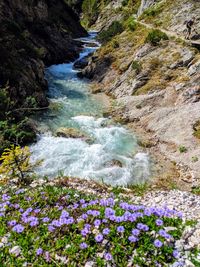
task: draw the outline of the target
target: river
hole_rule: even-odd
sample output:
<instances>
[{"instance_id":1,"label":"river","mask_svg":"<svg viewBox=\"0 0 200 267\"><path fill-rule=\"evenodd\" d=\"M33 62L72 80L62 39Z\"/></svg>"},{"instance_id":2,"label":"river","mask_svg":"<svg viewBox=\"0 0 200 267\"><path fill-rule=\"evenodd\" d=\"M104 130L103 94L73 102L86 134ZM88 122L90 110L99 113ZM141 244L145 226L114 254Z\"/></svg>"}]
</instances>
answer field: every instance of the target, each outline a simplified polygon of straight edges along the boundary
<instances>
[{"instance_id":1,"label":"river","mask_svg":"<svg viewBox=\"0 0 200 267\"><path fill-rule=\"evenodd\" d=\"M50 102L50 109L37 119L38 127L40 132L36 143L31 145L32 159L43 159L43 164L35 170L39 176L46 176L53 179L60 175L71 177L76 177L96 180L108 184L125 186L129 184L136 184L145 182L150 177L150 167L148 154L141 152L137 144L136 137L121 125L113 122L111 118L103 118L104 107L105 108L102 101L92 95L89 89L90 81L78 78L77 75L78 70L73 69L74 62L50 66L46 71L46 76L49 87L48 95ZM81 53L79 59L98 49L99 45L95 39L96 33L90 33L89 37L80 39L85 44ZM61 128L70 128L75 129L87 136L87 138L69 138L56 136L56 132Z\"/></svg>"}]
</instances>

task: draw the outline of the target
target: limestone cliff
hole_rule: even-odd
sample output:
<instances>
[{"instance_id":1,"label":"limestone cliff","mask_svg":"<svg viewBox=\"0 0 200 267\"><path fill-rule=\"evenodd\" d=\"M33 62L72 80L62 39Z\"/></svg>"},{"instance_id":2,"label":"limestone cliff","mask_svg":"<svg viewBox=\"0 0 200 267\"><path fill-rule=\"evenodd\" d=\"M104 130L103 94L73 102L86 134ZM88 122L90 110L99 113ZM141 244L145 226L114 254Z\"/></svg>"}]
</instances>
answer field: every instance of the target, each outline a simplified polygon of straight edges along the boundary
<instances>
[{"instance_id":1,"label":"limestone cliff","mask_svg":"<svg viewBox=\"0 0 200 267\"><path fill-rule=\"evenodd\" d=\"M103 91L115 98L119 108L114 112L135 129L141 129L148 133L149 143L154 145L154 151L159 151L166 157L177 164L182 179L191 185L200 184L200 177L199 173L200 163L199 135L200 107L200 34L199 30L200 22L200 1L191 1L181 0L176 1L164 0L162 1L126 1L126 5L122 5L116 9L113 15L108 6L97 21L95 27L103 28L102 23L108 24L113 20L118 20L124 27L124 31L116 35L108 42L91 58L87 67L83 70L82 75L94 80L93 90L97 92ZM192 32L192 40L185 40L185 20L193 17L196 18L195 26L196 30Z\"/></svg>"}]
</instances>

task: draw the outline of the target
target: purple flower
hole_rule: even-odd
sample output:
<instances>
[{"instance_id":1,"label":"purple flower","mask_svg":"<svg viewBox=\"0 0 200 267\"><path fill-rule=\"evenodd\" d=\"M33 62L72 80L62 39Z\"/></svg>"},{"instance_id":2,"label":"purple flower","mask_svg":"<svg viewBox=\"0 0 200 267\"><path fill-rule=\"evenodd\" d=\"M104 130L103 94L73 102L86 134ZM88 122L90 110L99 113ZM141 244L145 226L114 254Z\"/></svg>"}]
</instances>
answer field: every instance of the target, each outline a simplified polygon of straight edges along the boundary
<instances>
[{"instance_id":1,"label":"purple flower","mask_svg":"<svg viewBox=\"0 0 200 267\"><path fill-rule=\"evenodd\" d=\"M80 203L83 204L85 203L85 200L84 199L80 199Z\"/></svg>"},{"instance_id":2,"label":"purple flower","mask_svg":"<svg viewBox=\"0 0 200 267\"><path fill-rule=\"evenodd\" d=\"M25 190L24 189L20 189L16 191L15 194L17 195L23 193L24 193Z\"/></svg>"},{"instance_id":3,"label":"purple flower","mask_svg":"<svg viewBox=\"0 0 200 267\"><path fill-rule=\"evenodd\" d=\"M110 229L109 228L105 228L104 230L103 228L103 232L102 230L103 235L108 235L110 233Z\"/></svg>"},{"instance_id":4,"label":"purple flower","mask_svg":"<svg viewBox=\"0 0 200 267\"><path fill-rule=\"evenodd\" d=\"M179 258L180 255L178 251L176 250L174 250L173 253L173 257L175 258Z\"/></svg>"},{"instance_id":5,"label":"purple flower","mask_svg":"<svg viewBox=\"0 0 200 267\"><path fill-rule=\"evenodd\" d=\"M138 223L137 226L137 227L139 230L148 231L149 229L150 228L146 225L142 223Z\"/></svg>"},{"instance_id":6,"label":"purple flower","mask_svg":"<svg viewBox=\"0 0 200 267\"><path fill-rule=\"evenodd\" d=\"M81 250L82 249L85 249L89 246L84 242L83 241L80 245Z\"/></svg>"},{"instance_id":7,"label":"purple flower","mask_svg":"<svg viewBox=\"0 0 200 267\"><path fill-rule=\"evenodd\" d=\"M38 223L39 225L38 220L34 220L30 222L30 226L33 227L38 225Z\"/></svg>"},{"instance_id":8,"label":"purple flower","mask_svg":"<svg viewBox=\"0 0 200 267\"><path fill-rule=\"evenodd\" d=\"M141 232L137 229L133 229L132 232L132 233L134 236L138 236L140 233Z\"/></svg>"},{"instance_id":9,"label":"purple flower","mask_svg":"<svg viewBox=\"0 0 200 267\"><path fill-rule=\"evenodd\" d=\"M86 228L85 228L81 230L81 235L85 237L86 235L87 237L87 235L89 232L90 231Z\"/></svg>"},{"instance_id":10,"label":"purple flower","mask_svg":"<svg viewBox=\"0 0 200 267\"><path fill-rule=\"evenodd\" d=\"M69 213L65 210L62 210L61 217L64 218L69 217Z\"/></svg>"},{"instance_id":11,"label":"purple flower","mask_svg":"<svg viewBox=\"0 0 200 267\"><path fill-rule=\"evenodd\" d=\"M157 227L158 226L162 226L163 225L163 221L161 219L157 219L156 222Z\"/></svg>"},{"instance_id":12,"label":"purple flower","mask_svg":"<svg viewBox=\"0 0 200 267\"><path fill-rule=\"evenodd\" d=\"M19 209L20 207L20 205L19 204L15 204L13 205L15 209Z\"/></svg>"},{"instance_id":13,"label":"purple flower","mask_svg":"<svg viewBox=\"0 0 200 267\"><path fill-rule=\"evenodd\" d=\"M110 216L115 215L115 210L114 210L111 208L106 208L105 211L105 216L106 218L110 218Z\"/></svg>"},{"instance_id":14,"label":"purple flower","mask_svg":"<svg viewBox=\"0 0 200 267\"><path fill-rule=\"evenodd\" d=\"M167 234L165 230L161 229L162 230L159 230L158 234L163 237L166 237Z\"/></svg>"},{"instance_id":15,"label":"purple flower","mask_svg":"<svg viewBox=\"0 0 200 267\"><path fill-rule=\"evenodd\" d=\"M132 243L134 243L138 241L138 239L133 235L132 235L128 237L128 240Z\"/></svg>"},{"instance_id":16,"label":"purple flower","mask_svg":"<svg viewBox=\"0 0 200 267\"><path fill-rule=\"evenodd\" d=\"M45 222L49 222L50 219L48 217L44 217L42 220L42 222L47 223Z\"/></svg>"},{"instance_id":17,"label":"purple flower","mask_svg":"<svg viewBox=\"0 0 200 267\"><path fill-rule=\"evenodd\" d=\"M55 231L55 227L51 225L48 226L48 231L53 232Z\"/></svg>"},{"instance_id":18,"label":"purple flower","mask_svg":"<svg viewBox=\"0 0 200 267\"><path fill-rule=\"evenodd\" d=\"M163 243L159 240L157 238L154 242L154 246L158 248L162 247Z\"/></svg>"},{"instance_id":19,"label":"purple flower","mask_svg":"<svg viewBox=\"0 0 200 267\"><path fill-rule=\"evenodd\" d=\"M24 227L20 224L15 225L12 229L12 231L16 232L17 233L22 233L24 231Z\"/></svg>"},{"instance_id":20,"label":"purple flower","mask_svg":"<svg viewBox=\"0 0 200 267\"><path fill-rule=\"evenodd\" d=\"M31 207L29 208L25 211L26 213L27 214L32 212L33 210Z\"/></svg>"},{"instance_id":21,"label":"purple flower","mask_svg":"<svg viewBox=\"0 0 200 267\"><path fill-rule=\"evenodd\" d=\"M84 221L85 220L88 218L88 215L86 214L82 214L81 217Z\"/></svg>"},{"instance_id":22,"label":"purple flower","mask_svg":"<svg viewBox=\"0 0 200 267\"><path fill-rule=\"evenodd\" d=\"M8 224L10 226L15 226L17 224L16 220L11 220L13 221L9 221Z\"/></svg>"},{"instance_id":23,"label":"purple flower","mask_svg":"<svg viewBox=\"0 0 200 267\"><path fill-rule=\"evenodd\" d=\"M8 201L10 198L11 197L6 194L3 194L2 197L3 202L4 201Z\"/></svg>"},{"instance_id":24,"label":"purple flower","mask_svg":"<svg viewBox=\"0 0 200 267\"><path fill-rule=\"evenodd\" d=\"M97 243L102 242L103 238L103 235L101 234L99 234L95 236L96 243L97 242L99 242Z\"/></svg>"},{"instance_id":25,"label":"purple flower","mask_svg":"<svg viewBox=\"0 0 200 267\"><path fill-rule=\"evenodd\" d=\"M37 257L38 256L42 254L43 253L43 249L42 248L38 248L36 252Z\"/></svg>"},{"instance_id":26,"label":"purple flower","mask_svg":"<svg viewBox=\"0 0 200 267\"><path fill-rule=\"evenodd\" d=\"M101 225L101 220L97 219L94 221L94 222L95 227L97 227Z\"/></svg>"},{"instance_id":27,"label":"purple flower","mask_svg":"<svg viewBox=\"0 0 200 267\"><path fill-rule=\"evenodd\" d=\"M110 253L106 253L105 252L104 257L106 261L111 261L112 259L112 255Z\"/></svg>"},{"instance_id":28,"label":"purple flower","mask_svg":"<svg viewBox=\"0 0 200 267\"><path fill-rule=\"evenodd\" d=\"M117 228L117 232L123 233L125 230L123 226L118 226Z\"/></svg>"}]
</instances>

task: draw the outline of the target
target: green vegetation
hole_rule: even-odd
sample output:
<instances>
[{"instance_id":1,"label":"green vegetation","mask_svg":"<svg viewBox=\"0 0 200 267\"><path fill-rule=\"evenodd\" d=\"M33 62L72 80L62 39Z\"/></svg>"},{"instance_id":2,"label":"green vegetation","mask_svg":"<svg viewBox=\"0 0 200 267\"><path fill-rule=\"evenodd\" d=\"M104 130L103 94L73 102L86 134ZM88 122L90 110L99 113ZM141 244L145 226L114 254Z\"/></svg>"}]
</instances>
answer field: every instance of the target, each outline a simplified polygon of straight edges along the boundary
<instances>
[{"instance_id":1,"label":"green vegetation","mask_svg":"<svg viewBox=\"0 0 200 267\"><path fill-rule=\"evenodd\" d=\"M34 171L34 168L40 165L41 161L36 161L38 162L32 163L30 160L31 153L28 147L23 147L11 145L11 148L5 149L5 150L0 158L1 163L0 168L0 173L1 177L3 177L4 181L6 181L10 179L18 179L19 183L22 184L27 184L31 182Z\"/></svg>"},{"instance_id":2,"label":"green vegetation","mask_svg":"<svg viewBox=\"0 0 200 267\"><path fill-rule=\"evenodd\" d=\"M136 30L137 24L134 20L133 20L129 22L128 26L129 30L134 31Z\"/></svg>"},{"instance_id":3,"label":"green vegetation","mask_svg":"<svg viewBox=\"0 0 200 267\"><path fill-rule=\"evenodd\" d=\"M192 189L192 193L197 194L195 195L200 195L200 187L196 187Z\"/></svg>"},{"instance_id":4,"label":"green vegetation","mask_svg":"<svg viewBox=\"0 0 200 267\"><path fill-rule=\"evenodd\" d=\"M20 109L16 109L16 103L10 98L9 93L10 89L8 85L0 89L0 155L4 149L9 147L12 144L21 144L33 141L36 137L28 120L25 116L30 114L29 109L35 107L36 103L35 99L32 97L27 97Z\"/></svg>"},{"instance_id":5,"label":"green vegetation","mask_svg":"<svg viewBox=\"0 0 200 267\"><path fill-rule=\"evenodd\" d=\"M113 21L111 25L109 26L107 30L102 31L99 35L98 38L102 43L106 43L110 41L112 38L118 34L122 33L124 29L124 27L121 22L117 21Z\"/></svg>"},{"instance_id":6,"label":"green vegetation","mask_svg":"<svg viewBox=\"0 0 200 267\"><path fill-rule=\"evenodd\" d=\"M169 39L167 35L163 32L157 29L154 29L150 31L146 39L146 42L150 43L155 46L159 44L161 40L167 40Z\"/></svg>"},{"instance_id":7,"label":"green vegetation","mask_svg":"<svg viewBox=\"0 0 200 267\"><path fill-rule=\"evenodd\" d=\"M142 69L142 66L140 62L138 61L136 61L134 60L131 65L133 71L134 69L137 75L138 74L139 74Z\"/></svg>"},{"instance_id":8,"label":"green vegetation","mask_svg":"<svg viewBox=\"0 0 200 267\"><path fill-rule=\"evenodd\" d=\"M197 162L199 160L197 156L193 156L192 158L192 162Z\"/></svg>"},{"instance_id":9,"label":"green vegetation","mask_svg":"<svg viewBox=\"0 0 200 267\"><path fill-rule=\"evenodd\" d=\"M150 18L148 17L152 18L156 17L158 15L162 12L162 6L159 2L158 4L152 6L145 10L141 16L140 15L140 19L141 19Z\"/></svg>"},{"instance_id":10,"label":"green vegetation","mask_svg":"<svg viewBox=\"0 0 200 267\"><path fill-rule=\"evenodd\" d=\"M98 16L99 10L98 5L98 1L96 0L84 0L82 4L82 11L84 16L83 23L87 28L91 26L96 20Z\"/></svg>"},{"instance_id":11,"label":"green vegetation","mask_svg":"<svg viewBox=\"0 0 200 267\"><path fill-rule=\"evenodd\" d=\"M200 139L200 121L197 121L193 126L193 130L194 130L193 134L196 138Z\"/></svg>"},{"instance_id":12,"label":"green vegetation","mask_svg":"<svg viewBox=\"0 0 200 267\"><path fill-rule=\"evenodd\" d=\"M75 190L68 189L62 185L52 186L44 185L46 186L35 188L24 188L13 190L7 190L6 193L2 193L0 204L4 206L0 219L1 226L0 231L0 236L4 236L9 240L0 249L0 262L4 262L2 266L13 266L17 267L22 266L26 263L32 266L85 266L86 262L90 261L94 261L97 266L105 266L109 265L122 266L127 266L128 264L140 266L154 266L155 262L162 266L173 264L179 254L175 247L175 242L180 239L185 226L178 212L165 208L146 207L138 205L134 205L130 200L125 200L119 197L103 197L99 198L92 195L85 194ZM12 248L17 246L16 251ZM5 202L10 204L3 205Z\"/></svg>"},{"instance_id":13,"label":"green vegetation","mask_svg":"<svg viewBox=\"0 0 200 267\"><path fill-rule=\"evenodd\" d=\"M179 145L179 152L182 153L186 153L187 152L187 148L185 146L181 145L180 147Z\"/></svg>"}]
</instances>

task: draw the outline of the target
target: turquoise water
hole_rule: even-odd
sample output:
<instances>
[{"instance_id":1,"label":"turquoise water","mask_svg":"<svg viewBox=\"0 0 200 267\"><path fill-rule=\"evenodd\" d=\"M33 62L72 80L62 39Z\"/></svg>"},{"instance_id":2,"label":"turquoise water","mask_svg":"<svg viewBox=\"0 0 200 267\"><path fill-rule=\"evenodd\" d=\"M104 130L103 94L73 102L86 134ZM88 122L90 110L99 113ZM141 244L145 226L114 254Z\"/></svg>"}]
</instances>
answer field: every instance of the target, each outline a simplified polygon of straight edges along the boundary
<instances>
[{"instance_id":1,"label":"turquoise water","mask_svg":"<svg viewBox=\"0 0 200 267\"><path fill-rule=\"evenodd\" d=\"M31 148L33 155L32 159L44 159L43 164L36 170L39 175L55 178L60 173L67 176L98 180L113 185L124 185L143 182L147 180L149 176L149 158L147 154L139 152L136 139L127 129L118 124L117 125L110 119L103 117L104 105L95 98L89 91L89 81L80 79L76 76L78 71L73 68L73 63L63 63L65 64L53 65L45 71L49 86L49 90L48 94L51 104L51 109L40 117L38 122L41 133L38 137L37 143L32 145ZM72 128L77 129L85 134L92 141L88 142L83 138L72 138L56 137L56 131L60 128ZM98 44L95 40L95 34L91 34L88 38L83 38L82 41L85 42L85 46L79 58L81 58L98 49ZM87 47L89 42L95 43L97 47ZM120 161L120 164L115 163Z\"/></svg>"}]
</instances>

